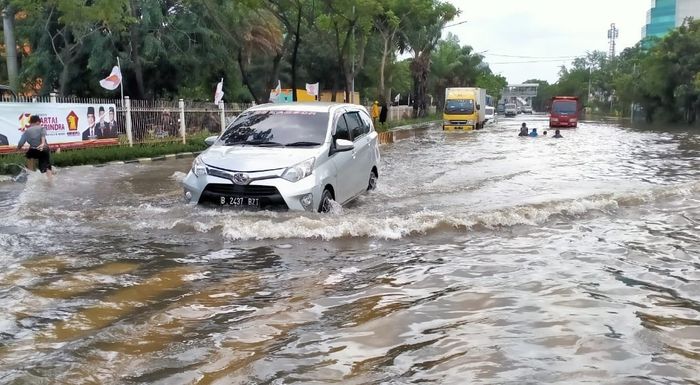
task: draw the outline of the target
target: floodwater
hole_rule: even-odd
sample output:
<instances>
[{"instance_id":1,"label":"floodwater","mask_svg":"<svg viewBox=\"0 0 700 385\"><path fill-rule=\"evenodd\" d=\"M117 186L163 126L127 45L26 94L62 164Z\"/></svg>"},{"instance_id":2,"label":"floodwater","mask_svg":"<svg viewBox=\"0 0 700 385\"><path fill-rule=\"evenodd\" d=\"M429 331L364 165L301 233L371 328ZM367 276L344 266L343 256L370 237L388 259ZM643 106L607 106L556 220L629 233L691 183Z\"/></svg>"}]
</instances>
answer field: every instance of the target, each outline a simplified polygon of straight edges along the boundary
<instances>
[{"instance_id":1,"label":"floodwater","mask_svg":"<svg viewBox=\"0 0 700 385\"><path fill-rule=\"evenodd\" d=\"M379 189L331 215L234 211L182 205L179 181L190 167L191 158L137 165L60 169L53 184L34 174L26 183L0 183L0 384L565 384L700 384L700 134L692 131L636 131L611 123L584 122L577 130L562 130L564 139L516 137L520 119L505 119L479 132L445 133L438 129L383 147ZM543 130L545 119L528 116L529 126Z\"/></svg>"}]
</instances>

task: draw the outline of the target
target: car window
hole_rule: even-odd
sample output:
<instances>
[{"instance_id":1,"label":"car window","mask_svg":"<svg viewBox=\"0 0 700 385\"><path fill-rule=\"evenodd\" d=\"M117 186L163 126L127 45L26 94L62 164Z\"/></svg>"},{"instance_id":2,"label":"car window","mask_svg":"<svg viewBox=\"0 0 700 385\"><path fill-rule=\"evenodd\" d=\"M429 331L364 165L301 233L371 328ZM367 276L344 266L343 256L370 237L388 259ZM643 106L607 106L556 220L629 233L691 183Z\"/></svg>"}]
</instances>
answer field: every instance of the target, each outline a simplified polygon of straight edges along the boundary
<instances>
[{"instance_id":1,"label":"car window","mask_svg":"<svg viewBox=\"0 0 700 385\"><path fill-rule=\"evenodd\" d=\"M351 140L349 128L345 118L344 115L341 115L338 120L336 124L336 132L334 138L334 140L340 139Z\"/></svg>"},{"instance_id":2,"label":"car window","mask_svg":"<svg viewBox=\"0 0 700 385\"><path fill-rule=\"evenodd\" d=\"M363 133L363 124L360 119L358 112L350 112L345 114L345 118L352 138L355 140L360 137Z\"/></svg>"},{"instance_id":3,"label":"car window","mask_svg":"<svg viewBox=\"0 0 700 385\"><path fill-rule=\"evenodd\" d=\"M369 115L363 111L362 111L358 113L360 114L359 115L363 124L363 133L367 134L371 131L372 123L372 121Z\"/></svg>"},{"instance_id":4,"label":"car window","mask_svg":"<svg viewBox=\"0 0 700 385\"><path fill-rule=\"evenodd\" d=\"M225 145L243 144L248 145L277 145L281 146L302 144L319 145L324 142L327 132L328 114L319 112L307 111L281 110L273 109L271 110L258 110L245 112L237 117L235 121L230 124L220 138L220 142Z\"/></svg>"}]
</instances>

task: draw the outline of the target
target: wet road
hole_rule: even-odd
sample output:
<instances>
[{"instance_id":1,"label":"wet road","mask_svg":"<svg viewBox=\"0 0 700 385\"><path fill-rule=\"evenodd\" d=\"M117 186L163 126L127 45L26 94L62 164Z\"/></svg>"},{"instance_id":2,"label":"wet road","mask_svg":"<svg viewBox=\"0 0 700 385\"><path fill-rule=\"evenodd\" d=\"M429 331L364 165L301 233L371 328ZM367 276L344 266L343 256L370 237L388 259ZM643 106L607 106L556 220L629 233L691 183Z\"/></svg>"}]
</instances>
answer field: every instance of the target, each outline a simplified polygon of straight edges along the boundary
<instances>
[{"instance_id":1,"label":"wet road","mask_svg":"<svg viewBox=\"0 0 700 385\"><path fill-rule=\"evenodd\" d=\"M564 139L516 137L521 119L505 119L477 133L446 133L436 130L383 147L379 189L332 215L232 211L182 205L179 183L192 159L133 165L61 169L52 185L35 176L25 184L0 182L0 384L418 384L532 384L549 383L634 384L698 384L700 375L700 135L691 131L641 132L608 123L584 123L576 130L563 130ZM532 116L527 125L542 129L547 122Z\"/></svg>"}]
</instances>

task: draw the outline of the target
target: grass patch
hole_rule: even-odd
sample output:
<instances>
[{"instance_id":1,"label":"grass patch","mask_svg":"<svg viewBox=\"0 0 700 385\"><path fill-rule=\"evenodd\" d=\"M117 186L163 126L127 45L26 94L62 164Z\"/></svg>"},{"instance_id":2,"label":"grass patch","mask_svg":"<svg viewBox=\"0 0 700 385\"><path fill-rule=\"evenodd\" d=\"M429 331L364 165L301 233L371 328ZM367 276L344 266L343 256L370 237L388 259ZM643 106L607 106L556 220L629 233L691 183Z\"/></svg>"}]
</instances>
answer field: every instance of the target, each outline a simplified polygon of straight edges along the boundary
<instances>
[{"instance_id":1,"label":"grass patch","mask_svg":"<svg viewBox=\"0 0 700 385\"><path fill-rule=\"evenodd\" d=\"M434 121L439 120L438 115L433 114L425 117L420 118L416 118L406 119L394 121L390 121L383 123L379 123L375 126L376 132L384 132L389 131L394 128L401 126L414 124L425 123Z\"/></svg>"},{"instance_id":2,"label":"grass patch","mask_svg":"<svg viewBox=\"0 0 700 385\"><path fill-rule=\"evenodd\" d=\"M52 164L57 167L64 167L91 164L100 164L115 161L124 161L142 158L148 158L170 154L202 151L208 147L203 140L211 134L205 132L188 137L187 145L180 142L160 142L136 144L132 147L121 145L106 147L66 150L56 153L52 153ZM25 153L15 153L11 154L0 155L0 174L10 174L15 175L19 173L26 162Z\"/></svg>"}]
</instances>

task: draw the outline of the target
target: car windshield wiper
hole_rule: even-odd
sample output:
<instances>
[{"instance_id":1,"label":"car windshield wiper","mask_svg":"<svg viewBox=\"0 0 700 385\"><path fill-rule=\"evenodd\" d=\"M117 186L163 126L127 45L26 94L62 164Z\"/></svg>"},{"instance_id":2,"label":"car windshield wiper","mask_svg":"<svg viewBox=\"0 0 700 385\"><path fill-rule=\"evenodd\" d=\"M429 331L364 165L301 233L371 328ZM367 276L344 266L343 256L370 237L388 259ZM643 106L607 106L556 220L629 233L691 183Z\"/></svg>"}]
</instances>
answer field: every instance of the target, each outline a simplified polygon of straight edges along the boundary
<instances>
[{"instance_id":1,"label":"car windshield wiper","mask_svg":"<svg viewBox=\"0 0 700 385\"><path fill-rule=\"evenodd\" d=\"M322 143L307 141L297 141L299 142L294 142L286 144L285 146L290 147L296 147L313 146L317 146L321 144Z\"/></svg>"},{"instance_id":2,"label":"car windshield wiper","mask_svg":"<svg viewBox=\"0 0 700 385\"><path fill-rule=\"evenodd\" d=\"M226 144L227 146L236 145L253 145L267 147L274 147L283 146L282 144L277 142L261 141L237 141L233 142L227 142Z\"/></svg>"}]
</instances>

